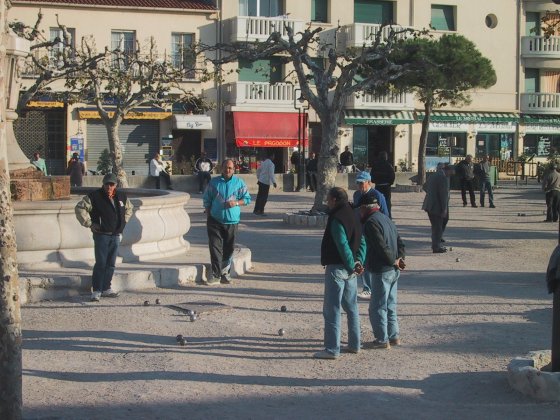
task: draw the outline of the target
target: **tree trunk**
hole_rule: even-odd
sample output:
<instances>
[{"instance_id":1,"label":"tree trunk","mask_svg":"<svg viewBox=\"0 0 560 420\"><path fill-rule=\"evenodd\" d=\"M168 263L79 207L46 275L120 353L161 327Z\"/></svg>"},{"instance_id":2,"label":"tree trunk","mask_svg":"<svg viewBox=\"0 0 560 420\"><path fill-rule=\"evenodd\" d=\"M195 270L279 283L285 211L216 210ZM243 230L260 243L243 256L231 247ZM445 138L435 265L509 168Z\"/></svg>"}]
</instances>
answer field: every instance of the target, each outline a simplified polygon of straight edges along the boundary
<instances>
[{"instance_id":1,"label":"tree trunk","mask_svg":"<svg viewBox=\"0 0 560 420\"><path fill-rule=\"evenodd\" d=\"M417 185L424 185L426 178L426 168L425 162L427 141L429 129L429 123L431 115L432 109L432 105L431 101L425 102L424 111L424 118L422 122L422 127L419 141L418 160L418 166Z\"/></svg>"},{"instance_id":2,"label":"tree trunk","mask_svg":"<svg viewBox=\"0 0 560 420\"><path fill-rule=\"evenodd\" d=\"M117 175L119 187L124 188L128 188L128 182L126 173L123 167L123 157L122 146L119 134L119 128L123 118L116 116L112 118L104 121L108 136L110 150L113 158L113 172Z\"/></svg>"},{"instance_id":3,"label":"tree trunk","mask_svg":"<svg viewBox=\"0 0 560 420\"><path fill-rule=\"evenodd\" d=\"M318 161L317 188L313 207L313 211L326 211L326 199L328 191L335 186L335 182L337 171L337 166L340 149L338 142L338 126L336 122L336 118L321 118L322 130L323 136Z\"/></svg>"}]
</instances>

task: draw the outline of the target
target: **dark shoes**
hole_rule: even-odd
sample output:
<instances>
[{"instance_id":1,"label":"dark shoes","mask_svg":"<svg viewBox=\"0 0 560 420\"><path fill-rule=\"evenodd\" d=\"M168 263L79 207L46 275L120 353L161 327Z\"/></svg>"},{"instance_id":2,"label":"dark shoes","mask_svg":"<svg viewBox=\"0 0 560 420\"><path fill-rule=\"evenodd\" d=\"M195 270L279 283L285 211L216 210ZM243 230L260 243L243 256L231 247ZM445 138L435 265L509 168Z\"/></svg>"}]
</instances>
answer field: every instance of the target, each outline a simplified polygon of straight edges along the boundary
<instances>
[{"instance_id":1,"label":"dark shoes","mask_svg":"<svg viewBox=\"0 0 560 420\"><path fill-rule=\"evenodd\" d=\"M447 241L443 238L441 238L440 242L443 243L445 243Z\"/></svg>"},{"instance_id":2,"label":"dark shoes","mask_svg":"<svg viewBox=\"0 0 560 420\"><path fill-rule=\"evenodd\" d=\"M220 278L220 283L223 284L231 284L232 282L231 278L229 274L222 274Z\"/></svg>"},{"instance_id":3,"label":"dark shoes","mask_svg":"<svg viewBox=\"0 0 560 420\"><path fill-rule=\"evenodd\" d=\"M488 207L492 208L496 208L497 207L493 204L492 204Z\"/></svg>"},{"instance_id":4,"label":"dark shoes","mask_svg":"<svg viewBox=\"0 0 560 420\"><path fill-rule=\"evenodd\" d=\"M364 349L390 349L391 346L389 341L385 342L382 342L376 339L372 342L366 343L363 346Z\"/></svg>"},{"instance_id":5,"label":"dark shoes","mask_svg":"<svg viewBox=\"0 0 560 420\"><path fill-rule=\"evenodd\" d=\"M447 251L448 250L444 247L440 247L440 248L435 249L434 248L433 253L446 253Z\"/></svg>"},{"instance_id":6,"label":"dark shoes","mask_svg":"<svg viewBox=\"0 0 560 420\"><path fill-rule=\"evenodd\" d=\"M393 338L395 339L390 339L389 342L391 346L400 346L401 344L401 342L399 338Z\"/></svg>"},{"instance_id":7,"label":"dark shoes","mask_svg":"<svg viewBox=\"0 0 560 420\"><path fill-rule=\"evenodd\" d=\"M470 205L474 208L475 208L479 207L475 204Z\"/></svg>"}]
</instances>

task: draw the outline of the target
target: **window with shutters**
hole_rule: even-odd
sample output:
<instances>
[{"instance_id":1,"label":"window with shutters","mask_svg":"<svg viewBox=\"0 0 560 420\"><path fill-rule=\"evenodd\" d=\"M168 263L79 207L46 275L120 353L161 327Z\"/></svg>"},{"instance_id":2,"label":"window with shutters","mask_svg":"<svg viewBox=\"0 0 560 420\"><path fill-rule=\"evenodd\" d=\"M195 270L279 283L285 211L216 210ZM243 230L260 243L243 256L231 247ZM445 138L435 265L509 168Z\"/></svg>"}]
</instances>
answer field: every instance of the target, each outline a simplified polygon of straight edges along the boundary
<instances>
[{"instance_id":1,"label":"window with shutters","mask_svg":"<svg viewBox=\"0 0 560 420\"><path fill-rule=\"evenodd\" d=\"M328 0L311 0L311 21L316 22L328 22Z\"/></svg>"},{"instance_id":2,"label":"window with shutters","mask_svg":"<svg viewBox=\"0 0 560 420\"><path fill-rule=\"evenodd\" d=\"M436 30L447 31L456 31L455 16L455 7L447 5L431 5L431 27Z\"/></svg>"},{"instance_id":3,"label":"window with shutters","mask_svg":"<svg viewBox=\"0 0 560 420\"><path fill-rule=\"evenodd\" d=\"M186 77L191 79L195 77L195 64L196 62L194 53L192 48L195 38L194 34L186 33L172 33L171 55L173 66L178 69L184 70L187 72Z\"/></svg>"},{"instance_id":4,"label":"window with shutters","mask_svg":"<svg viewBox=\"0 0 560 420\"><path fill-rule=\"evenodd\" d=\"M354 0L354 22L356 23L379 24L394 23L394 2L390 1L366 0Z\"/></svg>"},{"instance_id":5,"label":"window with shutters","mask_svg":"<svg viewBox=\"0 0 560 420\"><path fill-rule=\"evenodd\" d=\"M116 68L124 69L128 66L130 58L133 57L135 49L135 31L119 31L115 30L111 32L111 47L112 51L119 50L120 54L113 54L112 66Z\"/></svg>"},{"instance_id":6,"label":"window with shutters","mask_svg":"<svg viewBox=\"0 0 560 420\"><path fill-rule=\"evenodd\" d=\"M272 17L278 16L283 14L282 0L239 0L239 16L249 16Z\"/></svg>"}]
</instances>

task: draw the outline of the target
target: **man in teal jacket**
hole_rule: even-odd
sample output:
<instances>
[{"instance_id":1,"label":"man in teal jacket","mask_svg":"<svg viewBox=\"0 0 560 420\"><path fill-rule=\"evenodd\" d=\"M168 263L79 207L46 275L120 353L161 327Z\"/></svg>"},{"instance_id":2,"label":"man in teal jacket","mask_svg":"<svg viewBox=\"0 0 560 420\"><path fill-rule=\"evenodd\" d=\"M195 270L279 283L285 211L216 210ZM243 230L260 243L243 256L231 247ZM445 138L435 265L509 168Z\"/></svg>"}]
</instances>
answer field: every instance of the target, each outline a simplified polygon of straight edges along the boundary
<instances>
[{"instance_id":1,"label":"man in teal jacket","mask_svg":"<svg viewBox=\"0 0 560 420\"><path fill-rule=\"evenodd\" d=\"M236 234L241 212L240 207L250 204L251 200L247 187L244 181L234 175L235 166L233 160L227 158L222 165L222 174L212 179L208 185L203 197L203 203L207 217L207 229L211 262L212 276L202 283L209 285L221 283L226 284L231 284L230 276L231 260L233 254Z\"/></svg>"}]
</instances>

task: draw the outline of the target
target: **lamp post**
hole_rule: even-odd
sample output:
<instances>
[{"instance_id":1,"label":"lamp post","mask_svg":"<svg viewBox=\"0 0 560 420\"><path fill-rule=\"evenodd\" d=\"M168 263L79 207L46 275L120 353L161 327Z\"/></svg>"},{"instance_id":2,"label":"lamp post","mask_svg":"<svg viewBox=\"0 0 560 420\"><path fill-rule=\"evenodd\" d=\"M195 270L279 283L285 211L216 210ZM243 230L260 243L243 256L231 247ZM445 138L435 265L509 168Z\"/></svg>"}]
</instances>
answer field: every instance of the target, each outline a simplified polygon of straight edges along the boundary
<instances>
[{"instance_id":1,"label":"lamp post","mask_svg":"<svg viewBox=\"0 0 560 420\"><path fill-rule=\"evenodd\" d=\"M307 111L309 108L309 104L303 96L300 88L294 88L294 107L298 112L298 140L299 156L297 172L297 184L296 191L300 191L303 187L304 191L306 187L306 181L305 146L305 135L307 124Z\"/></svg>"}]
</instances>

